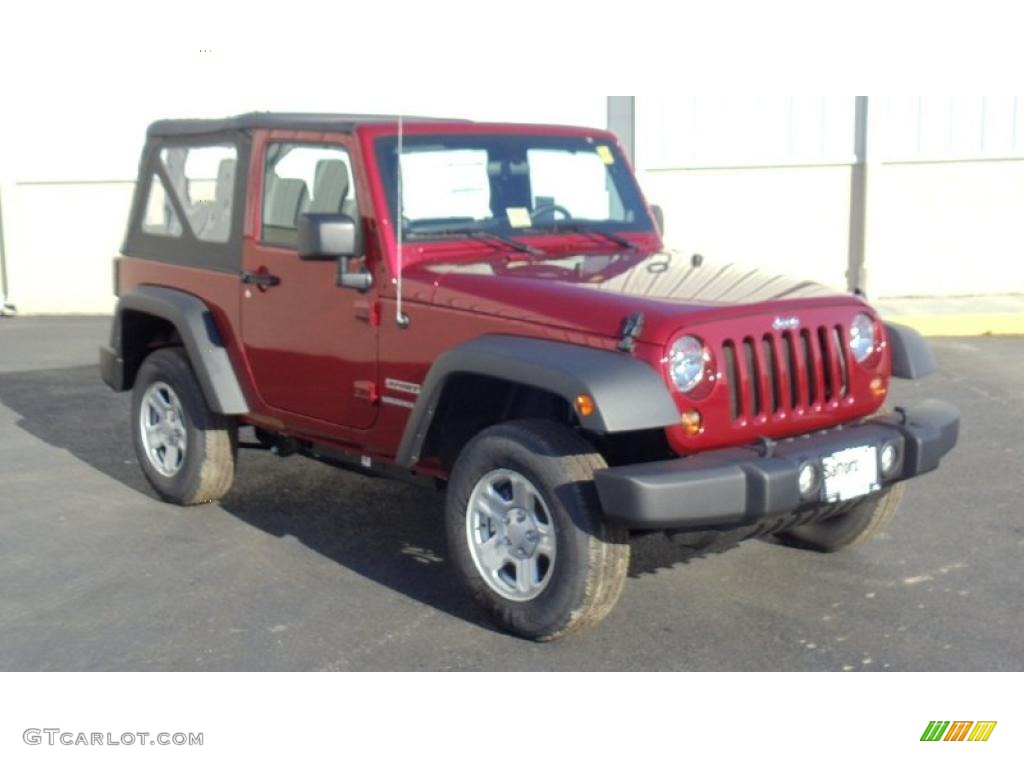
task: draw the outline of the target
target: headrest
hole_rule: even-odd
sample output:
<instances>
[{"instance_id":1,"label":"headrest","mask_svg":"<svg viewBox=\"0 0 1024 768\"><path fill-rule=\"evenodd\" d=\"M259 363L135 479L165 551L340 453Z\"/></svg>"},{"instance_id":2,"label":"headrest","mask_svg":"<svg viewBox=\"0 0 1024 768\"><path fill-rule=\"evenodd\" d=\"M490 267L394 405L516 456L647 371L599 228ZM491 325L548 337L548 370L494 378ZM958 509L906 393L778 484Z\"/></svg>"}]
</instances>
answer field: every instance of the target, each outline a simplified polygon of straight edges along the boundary
<instances>
[{"instance_id":1,"label":"headrest","mask_svg":"<svg viewBox=\"0 0 1024 768\"><path fill-rule=\"evenodd\" d=\"M348 192L349 183L348 170L345 163L339 159L323 159L318 162L315 169L314 188L314 195L309 210L313 213L339 213Z\"/></svg>"},{"instance_id":2,"label":"headrest","mask_svg":"<svg viewBox=\"0 0 1024 768\"><path fill-rule=\"evenodd\" d=\"M226 158L221 160L218 166L218 170L215 191L215 201L225 203L231 199L233 190L234 178L236 163L235 158Z\"/></svg>"},{"instance_id":3,"label":"headrest","mask_svg":"<svg viewBox=\"0 0 1024 768\"><path fill-rule=\"evenodd\" d=\"M296 227L299 213L304 207L308 201L308 191L306 183L302 179L288 178L280 178L272 175L270 183L269 201L264 214L264 225L291 228Z\"/></svg>"}]
</instances>

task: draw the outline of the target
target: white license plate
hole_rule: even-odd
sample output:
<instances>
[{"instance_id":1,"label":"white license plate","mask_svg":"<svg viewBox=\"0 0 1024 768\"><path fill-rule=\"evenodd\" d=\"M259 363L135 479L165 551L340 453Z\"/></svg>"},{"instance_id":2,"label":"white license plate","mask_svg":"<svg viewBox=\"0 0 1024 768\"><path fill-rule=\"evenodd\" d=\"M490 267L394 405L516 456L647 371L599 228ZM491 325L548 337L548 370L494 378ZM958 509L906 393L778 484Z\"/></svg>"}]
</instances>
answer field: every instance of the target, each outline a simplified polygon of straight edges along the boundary
<instances>
[{"instance_id":1,"label":"white license plate","mask_svg":"<svg viewBox=\"0 0 1024 768\"><path fill-rule=\"evenodd\" d=\"M825 493L828 501L842 501L862 496L879 488L878 475L877 448L871 446L862 446L843 450L822 458Z\"/></svg>"}]
</instances>

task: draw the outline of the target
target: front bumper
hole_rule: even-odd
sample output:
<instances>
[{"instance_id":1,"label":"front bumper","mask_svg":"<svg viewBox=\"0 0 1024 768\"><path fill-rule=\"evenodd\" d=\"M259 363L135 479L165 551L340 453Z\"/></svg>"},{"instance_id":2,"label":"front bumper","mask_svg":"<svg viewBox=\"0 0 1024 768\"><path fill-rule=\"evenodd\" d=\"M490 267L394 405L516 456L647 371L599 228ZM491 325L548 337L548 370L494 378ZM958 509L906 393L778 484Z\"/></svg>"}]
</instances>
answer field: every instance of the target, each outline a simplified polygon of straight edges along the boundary
<instances>
[{"instance_id":1,"label":"front bumper","mask_svg":"<svg viewBox=\"0 0 1024 768\"><path fill-rule=\"evenodd\" d=\"M934 470L943 456L953 448L958 438L959 412L954 406L937 400L926 400L912 408L898 408L890 414L812 434L797 436L760 446L722 449L671 460L608 468L595 474L596 486L606 518L633 529L690 529L739 527L758 522L762 518L789 513L825 501L820 487L817 498L803 498L799 492L798 477L800 466L849 447L896 445L897 463L888 476L880 477L882 487Z\"/></svg>"}]
</instances>

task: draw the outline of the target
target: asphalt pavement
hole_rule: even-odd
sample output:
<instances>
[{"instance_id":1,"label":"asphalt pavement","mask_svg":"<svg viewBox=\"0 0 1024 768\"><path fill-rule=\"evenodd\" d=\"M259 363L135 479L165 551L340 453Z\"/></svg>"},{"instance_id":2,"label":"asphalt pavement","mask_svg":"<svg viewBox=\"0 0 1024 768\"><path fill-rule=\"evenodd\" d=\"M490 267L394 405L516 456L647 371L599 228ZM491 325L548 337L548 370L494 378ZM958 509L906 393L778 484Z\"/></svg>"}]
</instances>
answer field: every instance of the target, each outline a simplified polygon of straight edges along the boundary
<instances>
[{"instance_id":1,"label":"asphalt pavement","mask_svg":"<svg viewBox=\"0 0 1024 768\"><path fill-rule=\"evenodd\" d=\"M1023 670L1024 661L1024 533L1021 441L1024 405L1024 337L932 339L941 371L919 382L894 382L891 403L938 396L961 407L961 442L937 472L912 481L899 515L881 536L857 549L826 555L756 541L688 560L662 536L637 541L625 594L610 618L592 632L549 644L530 643L497 632L464 595L445 557L440 495L401 483L358 476L299 457L277 458L263 452L241 452L235 486L220 504L185 509L158 502L141 475L130 442L127 394L112 393L99 381L95 355L109 328L109 318L0 318L0 670Z\"/></svg>"}]
</instances>

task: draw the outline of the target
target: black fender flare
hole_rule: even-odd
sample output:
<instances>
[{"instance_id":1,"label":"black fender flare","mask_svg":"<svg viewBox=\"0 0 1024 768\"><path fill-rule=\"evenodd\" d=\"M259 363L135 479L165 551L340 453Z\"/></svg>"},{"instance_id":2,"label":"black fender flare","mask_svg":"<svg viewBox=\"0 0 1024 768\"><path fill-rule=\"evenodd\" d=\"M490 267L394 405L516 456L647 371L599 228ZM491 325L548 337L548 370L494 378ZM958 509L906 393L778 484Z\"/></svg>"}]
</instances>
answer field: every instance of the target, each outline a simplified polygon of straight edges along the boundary
<instances>
[{"instance_id":1,"label":"black fender flare","mask_svg":"<svg viewBox=\"0 0 1024 768\"><path fill-rule=\"evenodd\" d=\"M454 374L470 373L530 386L561 396L571 405L579 394L589 394L597 406L590 416L578 415L584 429L601 434L668 427L679 422L679 412L662 377L648 364L626 354L550 340L494 334L481 336L453 347L439 356L429 370L406 426L396 458L398 465L411 467L417 463L447 381Z\"/></svg>"},{"instance_id":2,"label":"black fender flare","mask_svg":"<svg viewBox=\"0 0 1024 768\"><path fill-rule=\"evenodd\" d=\"M216 413L231 415L249 413L249 408L220 334L216 327L211 310L200 298L180 290L152 285L142 285L120 296L116 307L111 342L112 350L119 360L123 355L122 316L126 310L161 318L171 323L176 329L182 341L210 409Z\"/></svg>"},{"instance_id":3,"label":"black fender flare","mask_svg":"<svg viewBox=\"0 0 1024 768\"><path fill-rule=\"evenodd\" d=\"M893 323L886 323L885 328L892 361L892 375L900 378L911 379L923 378L936 370L937 365L931 350L926 341L917 331L909 327Z\"/></svg>"}]
</instances>

